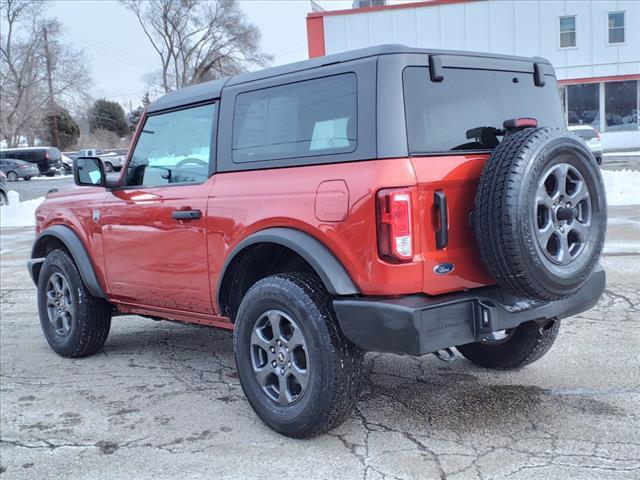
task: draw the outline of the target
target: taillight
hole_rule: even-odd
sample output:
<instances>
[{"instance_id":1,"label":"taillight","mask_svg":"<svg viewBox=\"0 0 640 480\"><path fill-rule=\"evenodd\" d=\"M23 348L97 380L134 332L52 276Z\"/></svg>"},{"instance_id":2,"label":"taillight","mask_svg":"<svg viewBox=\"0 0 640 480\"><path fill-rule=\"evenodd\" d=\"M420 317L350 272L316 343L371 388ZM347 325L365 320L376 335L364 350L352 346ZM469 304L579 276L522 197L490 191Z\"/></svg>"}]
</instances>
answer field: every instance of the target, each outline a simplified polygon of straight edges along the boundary
<instances>
[{"instance_id":1,"label":"taillight","mask_svg":"<svg viewBox=\"0 0 640 480\"><path fill-rule=\"evenodd\" d=\"M48 152L45 152L44 157L46 160L50 160L50 156L49 156Z\"/></svg>"},{"instance_id":2,"label":"taillight","mask_svg":"<svg viewBox=\"0 0 640 480\"><path fill-rule=\"evenodd\" d=\"M378 209L377 213L378 233L378 248L380 256L391 261L402 262L412 261L413 257L412 220L412 203L411 192L406 189L386 189L378 192Z\"/></svg>"},{"instance_id":3,"label":"taillight","mask_svg":"<svg viewBox=\"0 0 640 480\"><path fill-rule=\"evenodd\" d=\"M513 119L506 120L503 124L504 129L518 129L530 127L537 127L538 125L537 119L533 118L517 118Z\"/></svg>"},{"instance_id":4,"label":"taillight","mask_svg":"<svg viewBox=\"0 0 640 480\"><path fill-rule=\"evenodd\" d=\"M600 135L598 131L594 129L595 134L598 139L601 139Z\"/></svg>"}]
</instances>

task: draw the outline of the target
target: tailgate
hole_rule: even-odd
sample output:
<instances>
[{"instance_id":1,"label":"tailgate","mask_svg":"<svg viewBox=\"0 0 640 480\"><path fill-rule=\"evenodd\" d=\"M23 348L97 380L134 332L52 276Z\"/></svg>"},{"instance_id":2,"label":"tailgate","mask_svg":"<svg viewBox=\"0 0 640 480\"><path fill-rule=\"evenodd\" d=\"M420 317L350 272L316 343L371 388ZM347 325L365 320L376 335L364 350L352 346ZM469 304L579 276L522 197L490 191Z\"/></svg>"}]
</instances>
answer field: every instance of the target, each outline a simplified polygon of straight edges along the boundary
<instances>
[{"instance_id":1,"label":"tailgate","mask_svg":"<svg viewBox=\"0 0 640 480\"><path fill-rule=\"evenodd\" d=\"M495 283L482 265L474 233L470 225L470 214L474 207L474 200L479 178L488 155L483 154L418 157L411 157L418 183L421 241L424 270L423 277L423 292L433 295L488 285ZM447 235L449 239L445 247L437 248L436 235L440 229L440 216L436 201L436 191L441 198L446 199L446 207L448 219ZM446 272L447 268L435 268L444 264L452 264L453 270L447 273L435 273L438 269Z\"/></svg>"}]
</instances>

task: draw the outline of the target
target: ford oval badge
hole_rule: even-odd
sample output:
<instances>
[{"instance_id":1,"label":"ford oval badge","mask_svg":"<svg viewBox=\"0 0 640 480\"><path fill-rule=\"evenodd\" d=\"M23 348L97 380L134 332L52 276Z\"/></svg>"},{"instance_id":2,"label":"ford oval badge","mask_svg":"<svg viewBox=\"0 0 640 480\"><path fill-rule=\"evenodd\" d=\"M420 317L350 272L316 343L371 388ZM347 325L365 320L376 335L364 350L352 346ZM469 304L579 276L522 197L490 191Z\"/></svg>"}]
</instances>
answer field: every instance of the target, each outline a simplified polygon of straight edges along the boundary
<instances>
[{"instance_id":1,"label":"ford oval badge","mask_svg":"<svg viewBox=\"0 0 640 480\"><path fill-rule=\"evenodd\" d=\"M435 266L433 270L436 275L445 275L451 273L454 269L455 268L454 264L450 263L443 263Z\"/></svg>"}]
</instances>

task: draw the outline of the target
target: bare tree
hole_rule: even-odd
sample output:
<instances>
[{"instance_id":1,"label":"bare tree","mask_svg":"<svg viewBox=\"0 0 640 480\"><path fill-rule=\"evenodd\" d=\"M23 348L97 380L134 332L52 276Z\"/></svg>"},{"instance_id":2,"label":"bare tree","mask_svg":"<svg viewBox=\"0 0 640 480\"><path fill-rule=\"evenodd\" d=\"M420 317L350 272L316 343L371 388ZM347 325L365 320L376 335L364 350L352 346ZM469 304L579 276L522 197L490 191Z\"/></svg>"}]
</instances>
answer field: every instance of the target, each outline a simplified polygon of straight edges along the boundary
<instances>
[{"instance_id":1,"label":"bare tree","mask_svg":"<svg viewBox=\"0 0 640 480\"><path fill-rule=\"evenodd\" d=\"M120 0L123 4L135 14L161 61L160 83L164 92L205 81L243 72L252 66L264 66L273 58L261 51L260 44L260 33L257 27L249 22L235 0Z\"/></svg>"},{"instance_id":2,"label":"bare tree","mask_svg":"<svg viewBox=\"0 0 640 480\"><path fill-rule=\"evenodd\" d=\"M3 0L0 6L2 28L0 32L0 133L8 146L15 146L25 139L32 145L45 113L56 105L74 109L79 99L83 97L89 84L89 76L85 67L87 63L82 52L72 49L60 40L60 25L57 20L45 18L45 3L37 0ZM53 99L47 87L47 69L44 40L44 31L48 34L50 68Z\"/></svg>"}]
</instances>

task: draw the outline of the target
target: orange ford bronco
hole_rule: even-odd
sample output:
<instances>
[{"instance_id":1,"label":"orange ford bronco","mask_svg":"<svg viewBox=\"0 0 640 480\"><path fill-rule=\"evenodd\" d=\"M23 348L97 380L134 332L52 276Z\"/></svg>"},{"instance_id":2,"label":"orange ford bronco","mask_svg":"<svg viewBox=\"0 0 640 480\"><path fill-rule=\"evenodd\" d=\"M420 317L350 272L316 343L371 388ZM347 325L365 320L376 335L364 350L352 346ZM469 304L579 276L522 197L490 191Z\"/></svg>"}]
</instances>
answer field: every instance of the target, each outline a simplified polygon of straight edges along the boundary
<instances>
[{"instance_id":1,"label":"orange ford bronco","mask_svg":"<svg viewBox=\"0 0 640 480\"><path fill-rule=\"evenodd\" d=\"M453 356L452 346L470 361L488 368L515 369L541 358L555 342L561 319L593 307L603 291L606 276L598 263L605 235L606 207L602 177L585 143L566 130L554 70L547 60L463 52L433 51L390 45L339 54L209 82L169 93L150 105L140 121L124 168L118 177L105 176L101 160L86 156L75 161L75 181L84 188L50 194L37 211L37 235L28 267L38 288L39 313L45 337L55 352L67 357L86 356L102 349L114 315L137 314L233 329L238 374L247 399L259 417L274 430L293 437L307 437L327 431L348 417L357 398L365 351L421 355L433 353L446 360Z\"/></svg>"}]
</instances>

